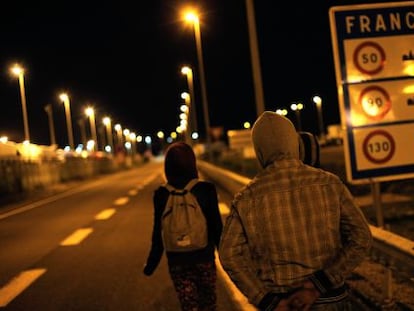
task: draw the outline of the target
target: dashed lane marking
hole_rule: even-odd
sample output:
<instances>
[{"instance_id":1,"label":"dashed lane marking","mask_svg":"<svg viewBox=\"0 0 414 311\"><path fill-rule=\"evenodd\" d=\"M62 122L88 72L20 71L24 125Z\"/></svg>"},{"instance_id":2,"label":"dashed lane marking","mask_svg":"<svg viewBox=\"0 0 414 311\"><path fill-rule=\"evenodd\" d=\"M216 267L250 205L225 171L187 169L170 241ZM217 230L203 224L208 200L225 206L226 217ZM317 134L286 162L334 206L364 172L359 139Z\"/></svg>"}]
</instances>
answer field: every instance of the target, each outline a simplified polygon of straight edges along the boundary
<instances>
[{"instance_id":1,"label":"dashed lane marking","mask_svg":"<svg viewBox=\"0 0 414 311\"><path fill-rule=\"evenodd\" d=\"M112 208L110 209L106 209L102 211L94 217L96 218L94 219L101 220L105 220L110 218L116 211L117 210Z\"/></svg>"},{"instance_id":2,"label":"dashed lane marking","mask_svg":"<svg viewBox=\"0 0 414 311\"><path fill-rule=\"evenodd\" d=\"M33 269L31 270L27 270L22 272L2 288L0 288L0 307L5 307L9 303L29 286L47 270L45 269Z\"/></svg>"},{"instance_id":3,"label":"dashed lane marking","mask_svg":"<svg viewBox=\"0 0 414 311\"><path fill-rule=\"evenodd\" d=\"M129 201L129 197L121 197L119 198L114 201L114 205L124 205L128 203Z\"/></svg>"},{"instance_id":4,"label":"dashed lane marking","mask_svg":"<svg viewBox=\"0 0 414 311\"><path fill-rule=\"evenodd\" d=\"M60 245L65 246L77 245L78 244L84 240L87 236L93 232L93 229L91 228L82 228L84 229L79 229L77 230L63 241L62 241Z\"/></svg>"}]
</instances>

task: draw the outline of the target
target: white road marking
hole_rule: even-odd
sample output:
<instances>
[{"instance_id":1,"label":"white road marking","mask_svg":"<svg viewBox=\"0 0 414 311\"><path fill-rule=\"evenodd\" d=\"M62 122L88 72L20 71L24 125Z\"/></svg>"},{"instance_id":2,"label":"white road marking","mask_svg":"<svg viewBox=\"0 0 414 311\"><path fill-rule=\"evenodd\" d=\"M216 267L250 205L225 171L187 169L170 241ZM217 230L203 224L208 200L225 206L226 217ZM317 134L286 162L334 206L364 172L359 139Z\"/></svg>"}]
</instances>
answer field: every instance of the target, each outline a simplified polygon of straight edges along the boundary
<instances>
[{"instance_id":1,"label":"white road marking","mask_svg":"<svg viewBox=\"0 0 414 311\"><path fill-rule=\"evenodd\" d=\"M102 220L109 219L116 211L116 209L110 208L112 209L106 209L102 211L94 217L98 220Z\"/></svg>"},{"instance_id":2,"label":"white road marking","mask_svg":"<svg viewBox=\"0 0 414 311\"><path fill-rule=\"evenodd\" d=\"M119 198L114 201L114 205L124 205L129 202L129 197L121 197Z\"/></svg>"},{"instance_id":3,"label":"white road marking","mask_svg":"<svg viewBox=\"0 0 414 311\"><path fill-rule=\"evenodd\" d=\"M227 289L230 291L232 299L240 306L240 310L247 311L257 311L257 308L248 302L248 300L238 289L234 284L228 275L224 270L221 265L220 261L218 257L217 250L216 253L216 266L218 271L225 282L227 286Z\"/></svg>"},{"instance_id":4,"label":"white road marking","mask_svg":"<svg viewBox=\"0 0 414 311\"><path fill-rule=\"evenodd\" d=\"M74 245L78 244L84 240L88 235L92 233L93 229L89 228L85 228L83 229L79 229L77 230L63 241L60 244L60 245L65 246Z\"/></svg>"},{"instance_id":5,"label":"white road marking","mask_svg":"<svg viewBox=\"0 0 414 311\"><path fill-rule=\"evenodd\" d=\"M31 284L44 273L45 273L46 269L33 269L31 270L23 271L2 288L0 288L0 307L4 307L17 296L27 288Z\"/></svg>"}]
</instances>

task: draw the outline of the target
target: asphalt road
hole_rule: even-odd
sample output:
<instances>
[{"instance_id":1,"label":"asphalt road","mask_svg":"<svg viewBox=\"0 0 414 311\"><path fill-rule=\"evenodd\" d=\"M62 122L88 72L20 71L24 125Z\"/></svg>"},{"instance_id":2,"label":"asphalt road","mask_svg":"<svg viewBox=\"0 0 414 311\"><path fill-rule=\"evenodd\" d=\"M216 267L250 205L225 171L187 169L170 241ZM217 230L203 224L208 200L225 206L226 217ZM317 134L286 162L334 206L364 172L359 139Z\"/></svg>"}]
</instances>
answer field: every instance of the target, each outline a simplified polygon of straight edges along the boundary
<instances>
[{"instance_id":1,"label":"asphalt road","mask_svg":"<svg viewBox=\"0 0 414 311\"><path fill-rule=\"evenodd\" d=\"M103 177L71 187L53 195L32 201L11 206L1 206L0 214L0 310L15 311L70 311L132 311L137 310L180 311L173 287L168 275L165 257L152 277L143 276L142 270L150 245L152 225L152 194L156 187L163 181L162 162L148 164L139 168ZM218 290L218 298L219 310L248 310L249 307L231 286L222 271L219 271ZM226 216L226 206L230 201L229 195L219 189L219 199L223 213L223 221Z\"/></svg>"}]
</instances>

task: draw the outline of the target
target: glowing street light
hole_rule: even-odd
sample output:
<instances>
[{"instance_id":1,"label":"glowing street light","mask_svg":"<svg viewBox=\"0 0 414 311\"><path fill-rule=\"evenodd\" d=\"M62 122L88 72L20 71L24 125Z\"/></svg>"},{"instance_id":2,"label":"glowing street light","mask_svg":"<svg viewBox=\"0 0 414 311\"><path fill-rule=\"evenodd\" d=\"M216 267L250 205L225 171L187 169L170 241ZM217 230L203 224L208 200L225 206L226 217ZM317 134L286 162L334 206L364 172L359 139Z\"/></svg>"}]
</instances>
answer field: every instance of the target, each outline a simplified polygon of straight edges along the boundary
<instances>
[{"instance_id":1,"label":"glowing street light","mask_svg":"<svg viewBox=\"0 0 414 311\"><path fill-rule=\"evenodd\" d=\"M68 142L71 150L74 150L74 143L73 132L71 115L70 110L70 105L69 96L65 93L61 93L59 96L60 100L62 100L64 104L66 118L68 137Z\"/></svg>"},{"instance_id":2,"label":"glowing street light","mask_svg":"<svg viewBox=\"0 0 414 311\"><path fill-rule=\"evenodd\" d=\"M22 108L24 125L24 140L28 142L30 142L30 138L28 120L26 103L26 99L24 83L24 70L20 65L16 64L11 68L11 71L14 75L18 77L20 90Z\"/></svg>"},{"instance_id":3,"label":"glowing street light","mask_svg":"<svg viewBox=\"0 0 414 311\"><path fill-rule=\"evenodd\" d=\"M323 122L322 105L322 101L321 97L316 95L312 99L316 106L317 110L318 117L319 135L320 140L323 142L325 141L325 134Z\"/></svg>"},{"instance_id":4,"label":"glowing street light","mask_svg":"<svg viewBox=\"0 0 414 311\"><path fill-rule=\"evenodd\" d=\"M194 12L186 12L185 15L185 20L193 24L195 38L197 51L197 54L199 69L201 86L203 110L206 135L206 145L208 153L208 156L211 161L212 158L211 146L210 129L210 121L209 116L207 96L205 76L204 67L204 62L203 58L201 36L200 25L198 15Z\"/></svg>"},{"instance_id":5,"label":"glowing street light","mask_svg":"<svg viewBox=\"0 0 414 311\"><path fill-rule=\"evenodd\" d=\"M283 108L279 108L281 109L277 109L275 112L280 115L285 116L289 113L288 112L287 109Z\"/></svg>"},{"instance_id":6,"label":"glowing street light","mask_svg":"<svg viewBox=\"0 0 414 311\"><path fill-rule=\"evenodd\" d=\"M85 110L86 115L89 117L91 133L92 134L93 146L94 151L97 151L97 136L96 129L95 116L94 109L91 107L87 107Z\"/></svg>"},{"instance_id":7,"label":"glowing street light","mask_svg":"<svg viewBox=\"0 0 414 311\"><path fill-rule=\"evenodd\" d=\"M180 110L186 114L185 118L186 122L185 127L185 137L187 144L191 144L192 121L192 115L191 113L193 108L191 104L190 94L186 92L182 92L181 94L181 98L185 100L185 104L180 107ZM183 117L180 116L180 119L183 120Z\"/></svg>"},{"instance_id":8,"label":"glowing street light","mask_svg":"<svg viewBox=\"0 0 414 311\"><path fill-rule=\"evenodd\" d=\"M116 130L117 136L117 145L120 147L124 146L123 145L123 135L122 128L121 124L115 124L114 127L115 132Z\"/></svg>"},{"instance_id":9,"label":"glowing street light","mask_svg":"<svg viewBox=\"0 0 414 311\"><path fill-rule=\"evenodd\" d=\"M189 101L191 108L190 107L190 112L191 130L194 132L198 132L197 118L196 111L195 101L194 88L194 81L193 72L191 68L187 66L183 66L181 70L181 73L186 75L187 81L188 86L190 94Z\"/></svg>"},{"instance_id":10,"label":"glowing street light","mask_svg":"<svg viewBox=\"0 0 414 311\"><path fill-rule=\"evenodd\" d=\"M103 124L106 126L107 138L108 143L111 149L111 153L113 153L113 138L112 134L111 119L108 117L104 117L103 120Z\"/></svg>"},{"instance_id":11,"label":"glowing street light","mask_svg":"<svg viewBox=\"0 0 414 311\"><path fill-rule=\"evenodd\" d=\"M302 103L297 103L299 104L294 103L292 104L291 104L290 108L295 112L297 120L297 131L302 131L301 119L300 114L300 110L302 110L304 106L303 105Z\"/></svg>"}]
</instances>

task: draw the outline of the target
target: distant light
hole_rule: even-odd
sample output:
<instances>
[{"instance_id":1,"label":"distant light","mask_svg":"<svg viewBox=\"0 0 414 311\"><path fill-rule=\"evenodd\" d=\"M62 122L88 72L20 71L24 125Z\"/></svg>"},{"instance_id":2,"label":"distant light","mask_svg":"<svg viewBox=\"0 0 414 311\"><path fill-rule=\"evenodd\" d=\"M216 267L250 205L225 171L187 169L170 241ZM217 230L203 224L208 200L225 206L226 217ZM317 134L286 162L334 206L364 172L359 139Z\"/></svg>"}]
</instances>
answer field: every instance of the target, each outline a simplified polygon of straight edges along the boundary
<instances>
[{"instance_id":1,"label":"distant light","mask_svg":"<svg viewBox=\"0 0 414 311\"><path fill-rule=\"evenodd\" d=\"M173 141L173 139L170 135L168 138L167 136L167 141L168 143L172 143Z\"/></svg>"},{"instance_id":2,"label":"distant light","mask_svg":"<svg viewBox=\"0 0 414 311\"><path fill-rule=\"evenodd\" d=\"M84 148L83 144L78 144L78 146L76 148L76 152L80 153Z\"/></svg>"},{"instance_id":3,"label":"distant light","mask_svg":"<svg viewBox=\"0 0 414 311\"><path fill-rule=\"evenodd\" d=\"M152 140L150 136L145 136L145 143L147 144L151 144L152 142Z\"/></svg>"},{"instance_id":4,"label":"distant light","mask_svg":"<svg viewBox=\"0 0 414 311\"><path fill-rule=\"evenodd\" d=\"M164 133L162 131L158 131L157 133L157 137L160 139L164 138Z\"/></svg>"},{"instance_id":5,"label":"distant light","mask_svg":"<svg viewBox=\"0 0 414 311\"><path fill-rule=\"evenodd\" d=\"M196 13L192 11L185 13L185 20L189 22L195 23L198 22L198 17Z\"/></svg>"},{"instance_id":6,"label":"distant light","mask_svg":"<svg viewBox=\"0 0 414 311\"><path fill-rule=\"evenodd\" d=\"M95 143L94 140L90 140L87 142L87 146L86 147L87 151L89 151L89 152L94 150Z\"/></svg>"},{"instance_id":7,"label":"distant light","mask_svg":"<svg viewBox=\"0 0 414 311\"><path fill-rule=\"evenodd\" d=\"M136 139L137 142L139 143L143 141L143 139L142 135L138 135Z\"/></svg>"},{"instance_id":8,"label":"distant light","mask_svg":"<svg viewBox=\"0 0 414 311\"><path fill-rule=\"evenodd\" d=\"M199 136L198 132L193 132L191 135L191 136L193 140L197 140L199 137Z\"/></svg>"},{"instance_id":9,"label":"distant light","mask_svg":"<svg viewBox=\"0 0 414 311\"><path fill-rule=\"evenodd\" d=\"M16 64L11 68L11 71L14 75L19 76L24 73L24 70L20 65Z\"/></svg>"},{"instance_id":10,"label":"distant light","mask_svg":"<svg viewBox=\"0 0 414 311\"><path fill-rule=\"evenodd\" d=\"M68 95L65 93L63 93L59 95L59 97L63 102L64 100L64 102L69 100Z\"/></svg>"},{"instance_id":11,"label":"distant light","mask_svg":"<svg viewBox=\"0 0 414 311\"><path fill-rule=\"evenodd\" d=\"M251 126L250 122L244 122L243 127L246 129L250 128Z\"/></svg>"},{"instance_id":12,"label":"distant light","mask_svg":"<svg viewBox=\"0 0 414 311\"><path fill-rule=\"evenodd\" d=\"M65 152L70 152L71 149L70 146L65 146L64 149Z\"/></svg>"},{"instance_id":13,"label":"distant light","mask_svg":"<svg viewBox=\"0 0 414 311\"><path fill-rule=\"evenodd\" d=\"M129 142L125 142L124 147L125 145L125 148L129 150L130 148L131 150L131 143Z\"/></svg>"},{"instance_id":14,"label":"distant light","mask_svg":"<svg viewBox=\"0 0 414 311\"><path fill-rule=\"evenodd\" d=\"M287 109L277 109L276 112L278 114L284 116L288 114L288 113Z\"/></svg>"},{"instance_id":15,"label":"distant light","mask_svg":"<svg viewBox=\"0 0 414 311\"><path fill-rule=\"evenodd\" d=\"M7 143L8 141L8 137L6 136L1 136L0 139L0 143Z\"/></svg>"},{"instance_id":16,"label":"distant light","mask_svg":"<svg viewBox=\"0 0 414 311\"><path fill-rule=\"evenodd\" d=\"M110 145L106 145L105 147L105 151L109 153L111 153L111 151L112 149Z\"/></svg>"}]
</instances>

